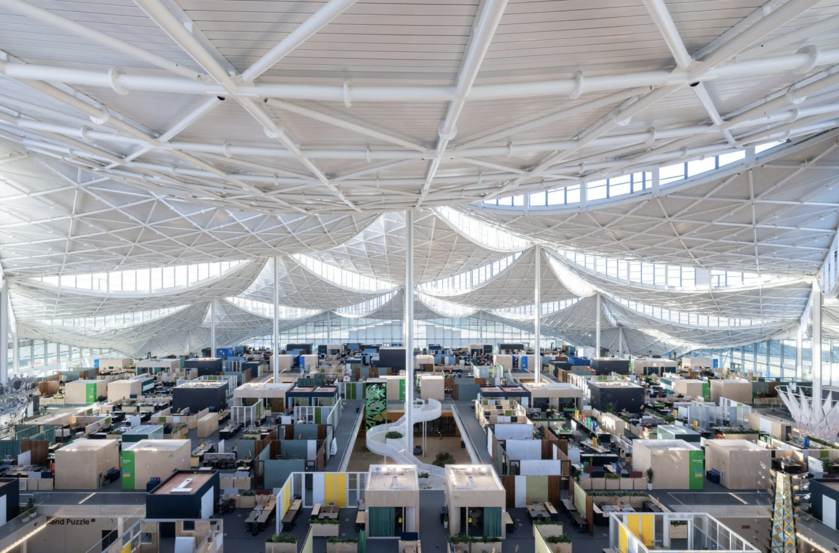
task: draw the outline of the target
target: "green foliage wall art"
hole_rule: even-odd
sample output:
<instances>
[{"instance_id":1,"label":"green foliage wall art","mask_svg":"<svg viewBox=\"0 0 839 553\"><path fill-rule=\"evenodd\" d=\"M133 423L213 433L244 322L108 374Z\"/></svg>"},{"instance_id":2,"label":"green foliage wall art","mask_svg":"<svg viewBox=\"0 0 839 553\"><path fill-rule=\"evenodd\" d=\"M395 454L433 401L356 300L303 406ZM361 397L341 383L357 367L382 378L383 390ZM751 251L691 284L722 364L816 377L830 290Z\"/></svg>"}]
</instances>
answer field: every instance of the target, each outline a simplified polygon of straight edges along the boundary
<instances>
[{"instance_id":1,"label":"green foliage wall art","mask_svg":"<svg viewBox=\"0 0 839 553\"><path fill-rule=\"evenodd\" d=\"M365 428L369 430L376 426L387 423L387 402L386 383L372 383L367 385L365 405Z\"/></svg>"}]
</instances>

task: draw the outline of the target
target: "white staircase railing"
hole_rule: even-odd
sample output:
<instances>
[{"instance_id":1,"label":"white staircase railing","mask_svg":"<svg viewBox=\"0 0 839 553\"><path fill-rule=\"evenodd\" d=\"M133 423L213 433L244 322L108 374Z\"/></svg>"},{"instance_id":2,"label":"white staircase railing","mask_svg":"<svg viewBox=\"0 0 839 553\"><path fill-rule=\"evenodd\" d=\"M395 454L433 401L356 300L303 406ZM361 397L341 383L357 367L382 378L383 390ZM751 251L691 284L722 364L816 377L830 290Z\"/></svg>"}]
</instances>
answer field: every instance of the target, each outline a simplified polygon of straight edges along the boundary
<instances>
[{"instance_id":1,"label":"white staircase railing","mask_svg":"<svg viewBox=\"0 0 839 553\"><path fill-rule=\"evenodd\" d=\"M444 477L444 468L424 463L413 455L413 451L407 447L406 436L408 435L406 418L404 416L394 422L377 426L367 431L366 438L366 445L369 450L376 454L392 458L396 462L400 464L416 465L418 469L432 475ZM442 409L441 402L429 398L427 402L415 403L413 407L413 423L435 420L441 416ZM398 432L402 434L402 438L389 440L385 437L388 432Z\"/></svg>"}]
</instances>

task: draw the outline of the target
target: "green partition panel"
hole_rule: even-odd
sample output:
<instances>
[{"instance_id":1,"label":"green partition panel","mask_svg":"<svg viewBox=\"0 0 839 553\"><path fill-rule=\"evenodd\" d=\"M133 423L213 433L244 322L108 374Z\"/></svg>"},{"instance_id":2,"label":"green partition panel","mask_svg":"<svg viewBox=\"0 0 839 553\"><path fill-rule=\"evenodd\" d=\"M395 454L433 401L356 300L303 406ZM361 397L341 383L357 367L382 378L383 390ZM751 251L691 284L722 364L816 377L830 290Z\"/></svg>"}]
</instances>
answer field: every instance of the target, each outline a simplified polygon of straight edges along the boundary
<instances>
[{"instance_id":1,"label":"green partition panel","mask_svg":"<svg viewBox=\"0 0 839 553\"><path fill-rule=\"evenodd\" d=\"M689 451L689 489L694 490L704 490L704 484L705 480L704 473L704 451L701 450L697 451Z\"/></svg>"},{"instance_id":2,"label":"green partition panel","mask_svg":"<svg viewBox=\"0 0 839 553\"><path fill-rule=\"evenodd\" d=\"M86 393L86 403L89 404L94 403L98 400L97 393L97 383L88 383L85 385Z\"/></svg>"},{"instance_id":3,"label":"green partition panel","mask_svg":"<svg viewBox=\"0 0 839 553\"><path fill-rule=\"evenodd\" d=\"M135 490L135 451L122 451L122 489L127 490Z\"/></svg>"},{"instance_id":4,"label":"green partition panel","mask_svg":"<svg viewBox=\"0 0 839 553\"><path fill-rule=\"evenodd\" d=\"M366 390L365 417L365 427L368 431L376 426L387 423L387 396L385 383L368 383Z\"/></svg>"}]
</instances>

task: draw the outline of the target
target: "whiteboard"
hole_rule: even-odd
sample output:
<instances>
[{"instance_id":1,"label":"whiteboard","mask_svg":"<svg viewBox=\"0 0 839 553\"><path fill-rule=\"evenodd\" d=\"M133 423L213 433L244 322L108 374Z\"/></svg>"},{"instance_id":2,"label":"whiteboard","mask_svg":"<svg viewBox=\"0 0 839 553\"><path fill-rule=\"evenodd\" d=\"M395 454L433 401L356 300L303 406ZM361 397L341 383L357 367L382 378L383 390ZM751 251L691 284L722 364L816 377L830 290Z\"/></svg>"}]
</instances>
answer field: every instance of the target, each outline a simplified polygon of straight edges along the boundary
<instances>
[{"instance_id":1,"label":"whiteboard","mask_svg":"<svg viewBox=\"0 0 839 553\"><path fill-rule=\"evenodd\" d=\"M7 504L9 496L7 495L0 500L0 527L6 524L7 520Z\"/></svg>"},{"instance_id":2,"label":"whiteboard","mask_svg":"<svg viewBox=\"0 0 839 553\"><path fill-rule=\"evenodd\" d=\"M823 495L822 516L822 520L826 525L836 531L836 501L832 498Z\"/></svg>"},{"instance_id":3,"label":"whiteboard","mask_svg":"<svg viewBox=\"0 0 839 553\"><path fill-rule=\"evenodd\" d=\"M209 519L213 515L214 509L214 488L211 487L203 496L201 502L201 519Z\"/></svg>"}]
</instances>

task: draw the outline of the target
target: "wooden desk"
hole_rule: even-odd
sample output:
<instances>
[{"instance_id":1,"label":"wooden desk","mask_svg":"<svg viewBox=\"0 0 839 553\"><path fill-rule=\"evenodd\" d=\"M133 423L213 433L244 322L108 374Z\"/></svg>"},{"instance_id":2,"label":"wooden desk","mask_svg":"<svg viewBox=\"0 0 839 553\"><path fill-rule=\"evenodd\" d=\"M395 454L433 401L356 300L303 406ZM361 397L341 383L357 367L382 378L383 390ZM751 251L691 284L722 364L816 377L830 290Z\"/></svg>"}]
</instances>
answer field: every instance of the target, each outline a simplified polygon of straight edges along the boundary
<instances>
[{"instance_id":1,"label":"wooden desk","mask_svg":"<svg viewBox=\"0 0 839 553\"><path fill-rule=\"evenodd\" d=\"M558 512L550 502L546 502L544 505L553 520L557 520L558 516Z\"/></svg>"},{"instance_id":2,"label":"wooden desk","mask_svg":"<svg viewBox=\"0 0 839 553\"><path fill-rule=\"evenodd\" d=\"M570 513L575 512L576 508L571 500L563 498L561 502L565 509Z\"/></svg>"},{"instance_id":3,"label":"wooden desk","mask_svg":"<svg viewBox=\"0 0 839 553\"><path fill-rule=\"evenodd\" d=\"M291 501L290 510L292 510L299 511L302 506L302 500L300 499L295 499Z\"/></svg>"},{"instance_id":4,"label":"wooden desk","mask_svg":"<svg viewBox=\"0 0 839 553\"><path fill-rule=\"evenodd\" d=\"M366 511L358 511L356 517L355 523L358 530L364 529L366 525L367 519L367 515Z\"/></svg>"},{"instance_id":5,"label":"wooden desk","mask_svg":"<svg viewBox=\"0 0 839 553\"><path fill-rule=\"evenodd\" d=\"M322 504L318 503L314 505L312 510L310 514L310 518L319 518L319 516L321 508L321 505Z\"/></svg>"},{"instance_id":6,"label":"wooden desk","mask_svg":"<svg viewBox=\"0 0 839 553\"><path fill-rule=\"evenodd\" d=\"M505 511L502 518L503 523L506 527L508 533L515 532L515 525L513 520L509 512Z\"/></svg>"},{"instance_id":7,"label":"wooden desk","mask_svg":"<svg viewBox=\"0 0 839 553\"><path fill-rule=\"evenodd\" d=\"M581 517L579 513L573 511L572 517L575 524L578 528L578 531L586 531L588 524L586 520Z\"/></svg>"},{"instance_id":8,"label":"wooden desk","mask_svg":"<svg viewBox=\"0 0 839 553\"><path fill-rule=\"evenodd\" d=\"M548 518L549 516L547 509L541 504L537 504L535 505L528 505L527 508L531 520L542 518Z\"/></svg>"}]
</instances>

